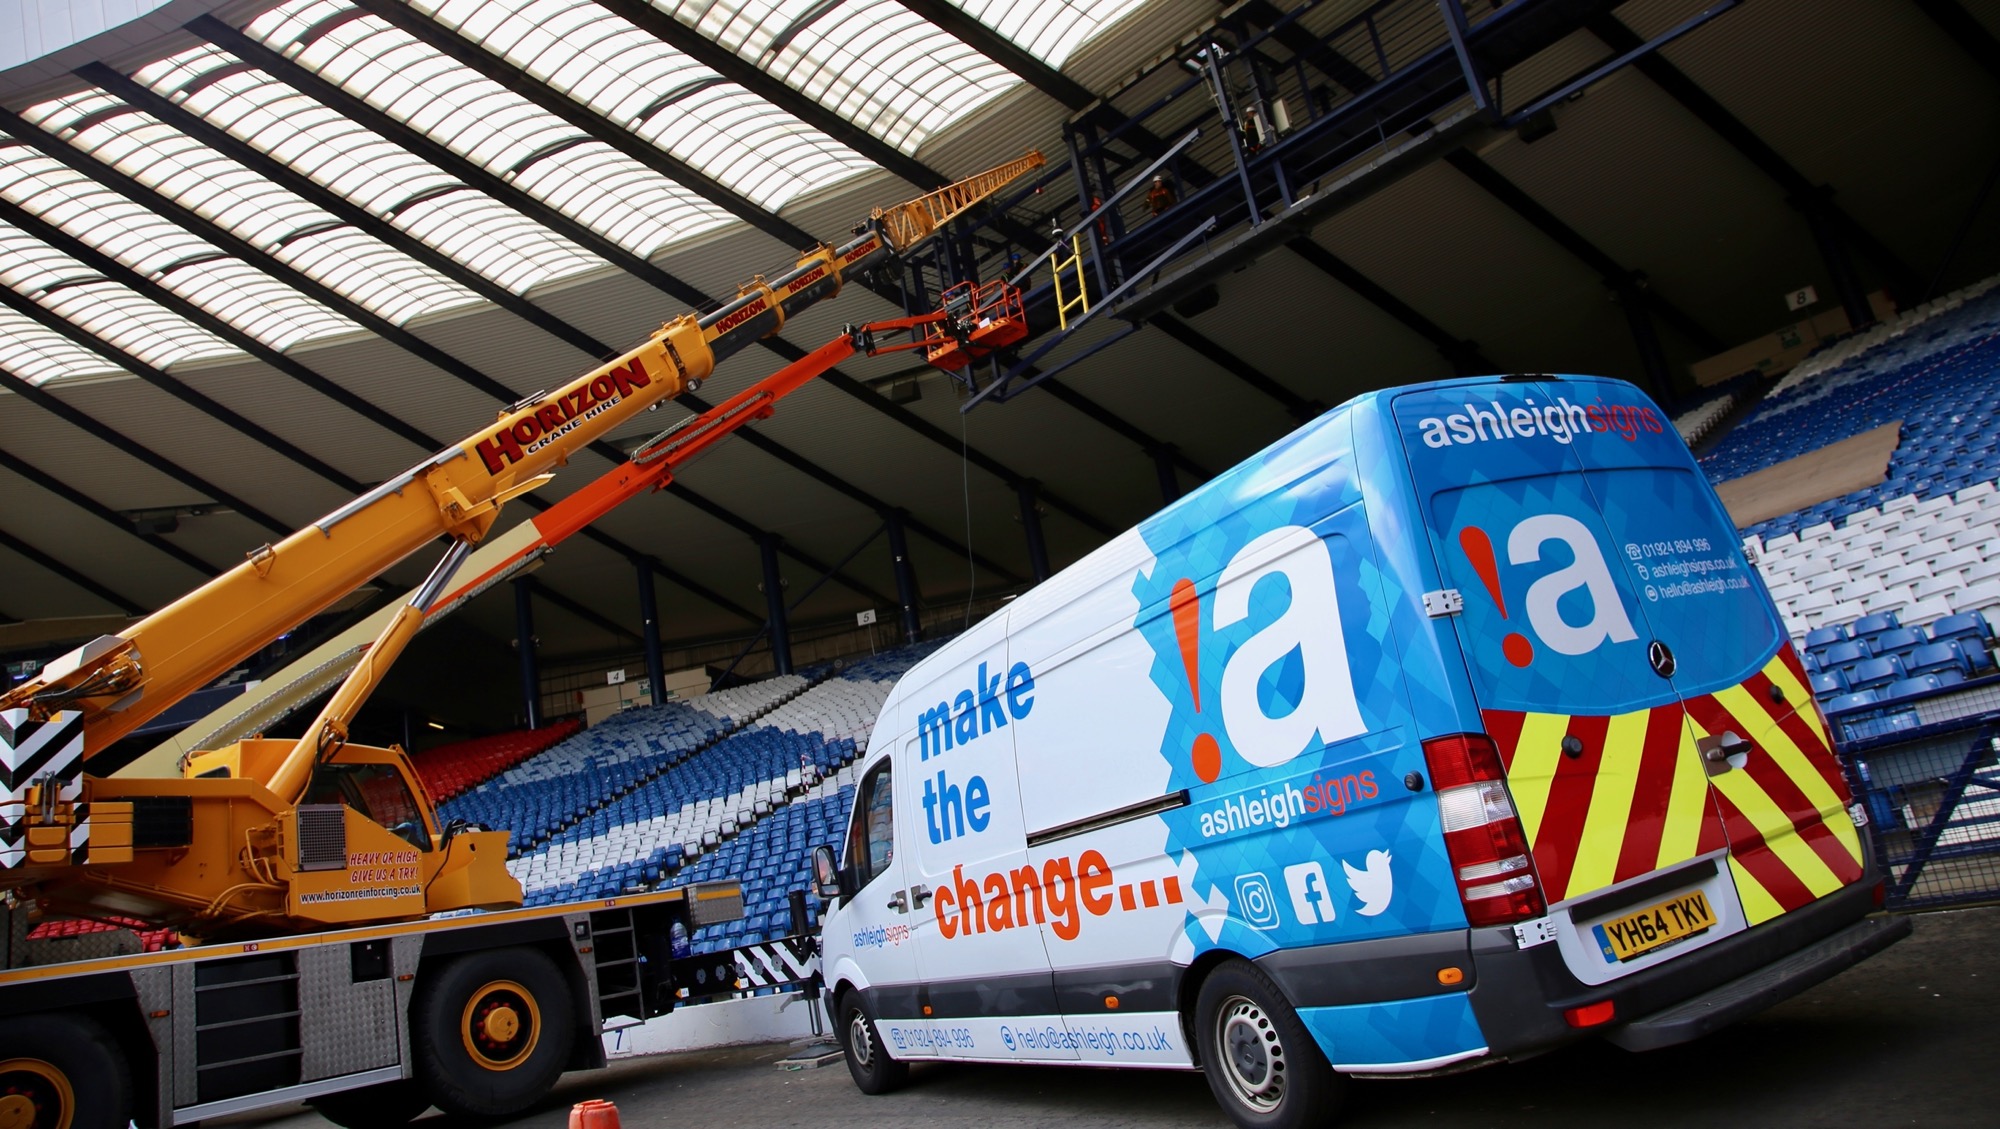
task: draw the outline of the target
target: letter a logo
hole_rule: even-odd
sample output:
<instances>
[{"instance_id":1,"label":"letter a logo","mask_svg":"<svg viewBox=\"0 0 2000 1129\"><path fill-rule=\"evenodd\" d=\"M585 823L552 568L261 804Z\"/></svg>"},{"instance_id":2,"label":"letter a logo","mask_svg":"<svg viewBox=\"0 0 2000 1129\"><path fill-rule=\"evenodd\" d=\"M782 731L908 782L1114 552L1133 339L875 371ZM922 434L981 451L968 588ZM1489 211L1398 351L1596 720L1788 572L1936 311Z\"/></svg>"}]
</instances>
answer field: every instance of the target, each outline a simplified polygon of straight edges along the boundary
<instances>
[{"instance_id":1,"label":"letter a logo","mask_svg":"<svg viewBox=\"0 0 2000 1129\"><path fill-rule=\"evenodd\" d=\"M1571 656L1586 654L1607 641L1617 643L1635 640L1637 636L1595 537L1582 522L1565 514L1541 514L1524 519L1511 531L1506 545L1510 563L1517 565L1539 562L1543 545L1549 541L1561 541L1573 553L1573 562L1537 579L1528 589L1524 602L1528 617L1537 635L1558 653ZM1578 589L1587 590L1591 604L1590 617L1582 623L1570 624L1557 607L1562 597Z\"/></svg>"}]
</instances>

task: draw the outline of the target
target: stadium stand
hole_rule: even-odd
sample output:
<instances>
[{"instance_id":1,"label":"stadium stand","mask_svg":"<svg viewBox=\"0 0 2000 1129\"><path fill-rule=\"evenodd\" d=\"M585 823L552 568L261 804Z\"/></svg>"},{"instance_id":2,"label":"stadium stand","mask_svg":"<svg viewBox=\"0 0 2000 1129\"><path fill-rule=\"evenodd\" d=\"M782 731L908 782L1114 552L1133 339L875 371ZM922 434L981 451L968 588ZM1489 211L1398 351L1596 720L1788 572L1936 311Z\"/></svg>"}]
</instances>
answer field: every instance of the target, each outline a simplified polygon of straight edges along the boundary
<instances>
[{"instance_id":1,"label":"stadium stand","mask_svg":"<svg viewBox=\"0 0 2000 1129\"><path fill-rule=\"evenodd\" d=\"M511 731L438 746L412 756L412 764L434 802L441 802L456 796L577 733L582 727L581 719L560 719L540 729Z\"/></svg>"},{"instance_id":2,"label":"stadium stand","mask_svg":"<svg viewBox=\"0 0 2000 1129\"><path fill-rule=\"evenodd\" d=\"M942 642L932 641L856 661L837 669L830 665L740 688L759 707L727 731L687 744L684 732L661 729L677 720L660 709L627 711L522 768L537 775L497 779L485 791L496 808L533 814L551 809L541 795L550 780L567 783L609 755L593 751L623 746L668 747L680 733L680 753L589 811L576 811L564 826L549 833L546 818L532 824L539 831L522 834L527 824L495 822L516 830L517 854L509 869L522 881L529 905L608 895L672 879L675 883L733 876L745 882L746 918L707 929L693 940L698 952L788 933L790 892L806 889L811 845L837 842L851 806L855 767L894 680ZM538 760L563 754L563 772L539 767Z\"/></svg>"},{"instance_id":3,"label":"stadium stand","mask_svg":"<svg viewBox=\"0 0 2000 1129\"><path fill-rule=\"evenodd\" d=\"M1726 418L1739 402L1739 394L1732 390L1707 401L1675 418L1675 426L1683 441L1692 447L1698 444L1710 434L1720 422Z\"/></svg>"},{"instance_id":4,"label":"stadium stand","mask_svg":"<svg viewBox=\"0 0 2000 1129\"><path fill-rule=\"evenodd\" d=\"M1801 652L1815 695L1838 736L1850 741L1890 740L1991 708L1997 696L1994 627L2000 612L2000 440L1987 425L2000 407L2000 277L1921 306L1810 358L1779 382L1749 416L1700 460L1717 485L1880 426L1901 421L1900 441L1884 483L1749 526L1744 541Z\"/></svg>"},{"instance_id":5,"label":"stadium stand","mask_svg":"<svg viewBox=\"0 0 2000 1129\"><path fill-rule=\"evenodd\" d=\"M807 679L793 674L720 691L688 700L624 711L438 806L442 820L460 819L513 832L512 851L517 853L545 840L593 810L617 800L638 785L805 688Z\"/></svg>"}]
</instances>

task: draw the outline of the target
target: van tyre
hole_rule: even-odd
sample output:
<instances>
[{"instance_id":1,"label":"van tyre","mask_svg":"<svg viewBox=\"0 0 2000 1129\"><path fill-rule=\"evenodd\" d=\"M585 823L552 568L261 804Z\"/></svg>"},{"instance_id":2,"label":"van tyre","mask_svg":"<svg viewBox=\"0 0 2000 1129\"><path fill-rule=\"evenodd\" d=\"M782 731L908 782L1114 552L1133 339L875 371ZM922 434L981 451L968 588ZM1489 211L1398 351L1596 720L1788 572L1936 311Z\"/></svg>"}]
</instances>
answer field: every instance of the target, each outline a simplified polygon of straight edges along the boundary
<instances>
[{"instance_id":1,"label":"van tyre","mask_svg":"<svg viewBox=\"0 0 2000 1129\"><path fill-rule=\"evenodd\" d=\"M8 1017L0 1026L0 1125L37 1129L124 1129L130 1118L131 1085L128 1066L115 1041L100 1024L86 1016L61 1014Z\"/></svg>"},{"instance_id":2,"label":"van tyre","mask_svg":"<svg viewBox=\"0 0 2000 1129\"><path fill-rule=\"evenodd\" d=\"M873 1018L862 1002L859 993L849 992L841 997L840 1013L841 1017L840 1036L846 1062L856 1086L865 1094L876 1095L893 1091L906 1083L909 1071L908 1065L890 1058L882 1044Z\"/></svg>"},{"instance_id":3,"label":"van tyre","mask_svg":"<svg viewBox=\"0 0 2000 1129\"><path fill-rule=\"evenodd\" d=\"M383 1083L319 1097L308 1103L323 1117L344 1129L386 1129L406 1125L430 1108L431 1100L417 1080L411 1079Z\"/></svg>"},{"instance_id":4,"label":"van tyre","mask_svg":"<svg viewBox=\"0 0 2000 1129\"><path fill-rule=\"evenodd\" d=\"M574 1035L574 1008L567 983L548 957L535 949L520 947L469 953L427 974L412 1005L416 1074L430 1103L451 1115L484 1118L505 1116L523 1110L546 1095L569 1061Z\"/></svg>"},{"instance_id":5,"label":"van tyre","mask_svg":"<svg viewBox=\"0 0 2000 1129\"><path fill-rule=\"evenodd\" d=\"M1243 1129L1298 1129L1327 1122L1338 1111L1345 1081L1333 1071L1319 1047L1275 984L1251 963L1235 959L1216 968L1203 983L1196 1004L1196 1034L1207 1080L1220 1106Z\"/></svg>"}]
</instances>

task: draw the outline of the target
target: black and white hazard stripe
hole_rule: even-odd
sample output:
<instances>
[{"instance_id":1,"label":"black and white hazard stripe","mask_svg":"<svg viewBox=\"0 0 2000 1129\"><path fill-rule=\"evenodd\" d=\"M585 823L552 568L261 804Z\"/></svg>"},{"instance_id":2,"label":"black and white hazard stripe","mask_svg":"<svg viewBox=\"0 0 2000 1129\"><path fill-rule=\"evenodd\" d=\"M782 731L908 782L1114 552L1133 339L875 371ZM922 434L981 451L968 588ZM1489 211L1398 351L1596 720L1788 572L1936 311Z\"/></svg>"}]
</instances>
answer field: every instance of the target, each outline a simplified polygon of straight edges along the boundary
<instances>
[{"instance_id":1,"label":"black and white hazard stripe","mask_svg":"<svg viewBox=\"0 0 2000 1129\"><path fill-rule=\"evenodd\" d=\"M0 867L18 866L24 859L28 790L45 777L56 781L56 798L65 802L79 798L84 764L83 717L80 711L62 711L41 722L31 720L27 708L0 710ZM70 842L73 856L80 860L87 855L88 823L81 809Z\"/></svg>"},{"instance_id":2,"label":"black and white hazard stripe","mask_svg":"<svg viewBox=\"0 0 2000 1129\"><path fill-rule=\"evenodd\" d=\"M745 987L758 988L800 982L810 979L819 966L811 938L793 937L771 942L749 944L734 950L738 971Z\"/></svg>"}]
</instances>

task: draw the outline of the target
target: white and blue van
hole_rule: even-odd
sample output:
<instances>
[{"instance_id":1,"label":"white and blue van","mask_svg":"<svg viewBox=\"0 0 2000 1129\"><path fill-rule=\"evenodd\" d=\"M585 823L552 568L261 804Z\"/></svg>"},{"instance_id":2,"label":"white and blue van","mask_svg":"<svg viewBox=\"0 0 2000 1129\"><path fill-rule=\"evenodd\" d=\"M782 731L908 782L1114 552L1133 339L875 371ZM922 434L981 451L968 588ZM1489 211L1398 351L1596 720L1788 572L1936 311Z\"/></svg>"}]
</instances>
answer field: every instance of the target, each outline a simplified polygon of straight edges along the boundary
<instances>
[{"instance_id":1,"label":"white and blue van","mask_svg":"<svg viewBox=\"0 0 2000 1129\"><path fill-rule=\"evenodd\" d=\"M1526 1057L1588 1035L1640 1050L1689 1040L1809 987L1907 935L1908 921L1878 915L1881 892L1846 784L1798 658L1721 505L1664 413L1629 383L1588 377L1505 376L1382 390L1334 409L1043 583L911 669L886 700L863 764L843 856L817 851L828 1001L856 1083L871 1094L897 1085L914 1059L1203 1069L1221 1105L1243 1126L1309 1125L1336 1108L1345 1074L1420 1075Z\"/></svg>"}]
</instances>

